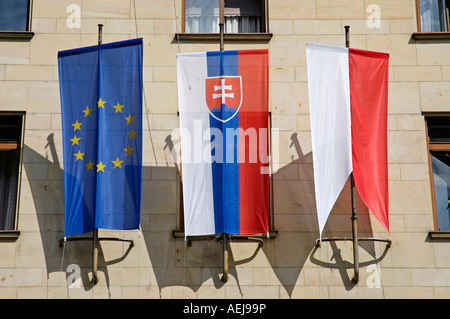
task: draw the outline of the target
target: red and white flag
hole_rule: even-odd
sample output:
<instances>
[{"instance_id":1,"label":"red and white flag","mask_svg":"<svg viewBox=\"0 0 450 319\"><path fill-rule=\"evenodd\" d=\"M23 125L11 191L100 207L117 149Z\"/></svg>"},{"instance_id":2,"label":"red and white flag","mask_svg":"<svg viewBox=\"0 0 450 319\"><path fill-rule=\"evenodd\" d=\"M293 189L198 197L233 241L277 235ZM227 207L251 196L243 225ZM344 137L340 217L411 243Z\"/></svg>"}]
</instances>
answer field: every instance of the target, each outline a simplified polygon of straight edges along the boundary
<instances>
[{"instance_id":1,"label":"red and white flag","mask_svg":"<svg viewBox=\"0 0 450 319\"><path fill-rule=\"evenodd\" d=\"M364 203L385 229L389 231L388 211L389 207L388 188L387 141L388 73L389 54L342 47L307 43L307 61L313 158L316 204L320 233L321 234L330 213L352 170L356 187Z\"/></svg>"}]
</instances>

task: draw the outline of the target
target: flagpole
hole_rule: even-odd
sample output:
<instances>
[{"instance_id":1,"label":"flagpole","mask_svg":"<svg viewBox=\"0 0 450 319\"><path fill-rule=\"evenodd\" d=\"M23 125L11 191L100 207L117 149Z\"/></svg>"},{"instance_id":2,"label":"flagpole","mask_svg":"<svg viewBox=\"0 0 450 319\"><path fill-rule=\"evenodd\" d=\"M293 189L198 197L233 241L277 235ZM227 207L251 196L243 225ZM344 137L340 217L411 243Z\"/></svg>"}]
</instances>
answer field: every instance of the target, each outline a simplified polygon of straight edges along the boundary
<instances>
[{"instance_id":1,"label":"flagpole","mask_svg":"<svg viewBox=\"0 0 450 319\"><path fill-rule=\"evenodd\" d=\"M98 235L98 228L94 228L93 233L93 256L92 261L93 277L92 282L93 280L94 285L98 283L98 277L97 273L98 265L98 244L99 240ZM98 24L98 45L100 46L102 43L102 32L103 24Z\"/></svg>"},{"instance_id":2,"label":"flagpole","mask_svg":"<svg viewBox=\"0 0 450 319\"><path fill-rule=\"evenodd\" d=\"M224 232L223 234L222 232L222 238L223 260L223 275L221 279L224 283L228 281L228 234ZM220 51L224 53L224 0L220 0L219 7L219 21L220 41Z\"/></svg>"},{"instance_id":3,"label":"flagpole","mask_svg":"<svg viewBox=\"0 0 450 319\"><path fill-rule=\"evenodd\" d=\"M353 171L350 176L351 180L351 190L352 212L352 217L351 215L352 225L353 256L354 262L354 275L351 282L358 283L359 279L359 259L358 242L357 223L356 206L355 185ZM345 35L346 47L350 49L350 41L349 32L350 26L344 26L345 30Z\"/></svg>"}]
</instances>

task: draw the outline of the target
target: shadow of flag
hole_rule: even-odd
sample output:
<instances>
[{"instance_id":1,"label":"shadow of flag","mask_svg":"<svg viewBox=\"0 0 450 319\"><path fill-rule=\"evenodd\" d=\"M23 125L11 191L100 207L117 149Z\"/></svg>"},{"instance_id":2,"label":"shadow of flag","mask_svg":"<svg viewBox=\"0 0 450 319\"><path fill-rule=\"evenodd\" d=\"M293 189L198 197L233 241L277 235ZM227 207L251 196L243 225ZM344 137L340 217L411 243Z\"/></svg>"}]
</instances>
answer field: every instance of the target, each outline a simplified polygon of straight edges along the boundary
<instances>
[{"instance_id":1,"label":"shadow of flag","mask_svg":"<svg viewBox=\"0 0 450 319\"><path fill-rule=\"evenodd\" d=\"M58 52L58 59L63 139L65 217L65 236L89 232L97 228L122 230L139 229L140 220L142 172L142 57L143 49L142 38L69 50Z\"/></svg>"}]
</instances>

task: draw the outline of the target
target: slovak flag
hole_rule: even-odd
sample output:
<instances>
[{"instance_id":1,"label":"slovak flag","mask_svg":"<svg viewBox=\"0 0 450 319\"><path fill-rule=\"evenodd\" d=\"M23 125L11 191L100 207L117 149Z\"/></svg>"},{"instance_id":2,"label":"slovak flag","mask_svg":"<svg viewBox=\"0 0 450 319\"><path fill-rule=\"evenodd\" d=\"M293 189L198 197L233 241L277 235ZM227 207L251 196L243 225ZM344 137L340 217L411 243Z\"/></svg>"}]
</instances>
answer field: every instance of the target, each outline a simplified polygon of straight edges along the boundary
<instances>
[{"instance_id":1,"label":"slovak flag","mask_svg":"<svg viewBox=\"0 0 450 319\"><path fill-rule=\"evenodd\" d=\"M389 217L387 146L388 73L389 54L350 48L308 43L306 47L308 75L313 161L316 203L320 233L321 234L333 206L352 171L356 187L365 205L379 221L385 229L389 232Z\"/></svg>"},{"instance_id":2,"label":"slovak flag","mask_svg":"<svg viewBox=\"0 0 450 319\"><path fill-rule=\"evenodd\" d=\"M239 50L239 51L185 53L177 55L178 93L180 113L181 165L185 236L206 235L223 233L243 235L269 233L269 177L267 168L269 164L268 141L268 50Z\"/></svg>"}]
</instances>

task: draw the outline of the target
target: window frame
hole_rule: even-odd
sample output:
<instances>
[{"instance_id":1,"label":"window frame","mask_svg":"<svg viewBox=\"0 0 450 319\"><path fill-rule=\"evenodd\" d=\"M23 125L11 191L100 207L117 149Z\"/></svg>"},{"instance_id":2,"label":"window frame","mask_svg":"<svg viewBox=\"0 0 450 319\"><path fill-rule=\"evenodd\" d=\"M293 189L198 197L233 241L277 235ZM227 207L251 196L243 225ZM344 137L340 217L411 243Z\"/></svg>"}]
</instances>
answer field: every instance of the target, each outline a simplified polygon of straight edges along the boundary
<instances>
[{"instance_id":1,"label":"window frame","mask_svg":"<svg viewBox=\"0 0 450 319\"><path fill-rule=\"evenodd\" d=\"M29 40L34 36L34 32L31 31L32 23L32 16L33 0L27 0L27 19L26 30L24 31L0 31L0 39L4 39L9 40L7 39L16 40Z\"/></svg>"},{"instance_id":2,"label":"window frame","mask_svg":"<svg viewBox=\"0 0 450 319\"><path fill-rule=\"evenodd\" d=\"M416 10L416 12L417 32L414 32L412 36L415 40L431 40L450 39L450 24L449 27L448 25L449 31L431 32L422 32L421 18L420 9L420 0L415 0ZM447 20L450 20L450 16L447 16Z\"/></svg>"},{"instance_id":3,"label":"window frame","mask_svg":"<svg viewBox=\"0 0 450 319\"><path fill-rule=\"evenodd\" d=\"M268 9L268 0L261 0L262 4L262 15L263 19L262 24L263 27L262 32L256 33L224 33L224 41L231 42L260 42L267 43L272 38L273 34L268 32L269 28ZM186 0L182 0L182 4L181 11L182 9L181 24L181 32L176 34L176 39L179 41L192 41L196 42L207 41L216 41L220 40L220 33L185 33L185 24ZM222 24L224 21L224 0L220 0L219 3L220 20Z\"/></svg>"},{"instance_id":4,"label":"window frame","mask_svg":"<svg viewBox=\"0 0 450 319\"><path fill-rule=\"evenodd\" d=\"M17 180L17 189L16 191L14 219L14 229L10 230L0 230L0 240L14 240L19 237L20 233L18 226L18 218L20 198L21 182L22 178L23 158L23 150L25 130L26 116L26 112L14 111L0 111L0 116L14 116L21 117L22 121L20 131L20 136L18 140L14 141L0 142L0 150L12 150L19 149L19 158Z\"/></svg>"},{"instance_id":5,"label":"window frame","mask_svg":"<svg viewBox=\"0 0 450 319\"><path fill-rule=\"evenodd\" d=\"M430 238L435 239L450 239L450 231L439 230L438 225L436 205L435 191L433 171L432 164L432 151L450 151L450 143L443 143L431 142L429 136L429 132L428 119L432 117L448 117L450 123L450 114L444 113L445 114L439 113L426 113L428 114L423 114L425 119L425 130L427 145L427 155L428 159L429 175L432 206L433 216L433 222L434 230L429 232Z\"/></svg>"}]
</instances>

